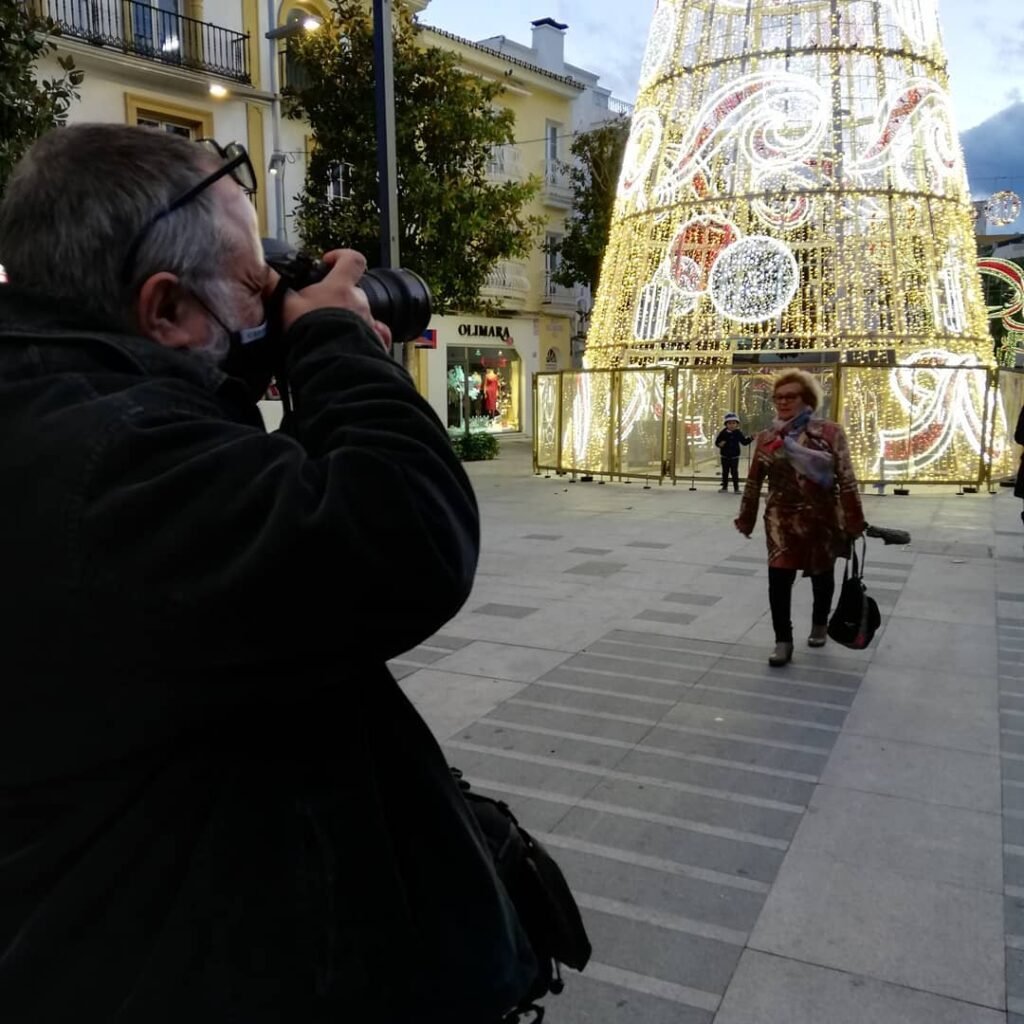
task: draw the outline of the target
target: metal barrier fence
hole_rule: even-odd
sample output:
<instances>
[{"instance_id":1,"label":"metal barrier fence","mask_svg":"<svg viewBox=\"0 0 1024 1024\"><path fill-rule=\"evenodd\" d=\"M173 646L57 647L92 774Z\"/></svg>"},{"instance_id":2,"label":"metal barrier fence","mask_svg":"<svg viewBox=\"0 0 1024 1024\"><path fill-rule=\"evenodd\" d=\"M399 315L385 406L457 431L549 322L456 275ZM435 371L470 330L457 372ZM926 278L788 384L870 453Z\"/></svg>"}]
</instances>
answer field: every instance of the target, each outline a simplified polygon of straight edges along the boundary
<instances>
[{"instance_id":1,"label":"metal barrier fence","mask_svg":"<svg viewBox=\"0 0 1024 1024\"><path fill-rule=\"evenodd\" d=\"M744 434L753 435L769 426L775 414L771 399L774 377L787 366L747 366L567 371L534 374L534 469L607 477L678 482L715 479L720 475L720 459L714 441L727 411L738 414ZM1024 371L967 366L817 365L801 366L816 377L825 395L821 413L845 425L857 478L865 485L924 483L982 487L1015 473L1020 450L1012 442L1013 428L1024 399Z\"/></svg>"}]
</instances>

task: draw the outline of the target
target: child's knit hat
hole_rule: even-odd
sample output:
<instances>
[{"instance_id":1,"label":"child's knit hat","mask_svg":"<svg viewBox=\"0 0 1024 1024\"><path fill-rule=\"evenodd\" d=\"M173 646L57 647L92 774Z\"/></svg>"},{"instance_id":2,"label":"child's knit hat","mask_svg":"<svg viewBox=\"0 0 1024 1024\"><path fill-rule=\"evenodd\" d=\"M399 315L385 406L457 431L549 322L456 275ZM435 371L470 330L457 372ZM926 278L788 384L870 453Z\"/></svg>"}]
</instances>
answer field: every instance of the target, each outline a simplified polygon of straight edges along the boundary
<instances>
[{"instance_id":1,"label":"child's knit hat","mask_svg":"<svg viewBox=\"0 0 1024 1024\"><path fill-rule=\"evenodd\" d=\"M739 418L734 412L730 412L725 415L724 419L724 423L734 422L739 423Z\"/></svg>"}]
</instances>

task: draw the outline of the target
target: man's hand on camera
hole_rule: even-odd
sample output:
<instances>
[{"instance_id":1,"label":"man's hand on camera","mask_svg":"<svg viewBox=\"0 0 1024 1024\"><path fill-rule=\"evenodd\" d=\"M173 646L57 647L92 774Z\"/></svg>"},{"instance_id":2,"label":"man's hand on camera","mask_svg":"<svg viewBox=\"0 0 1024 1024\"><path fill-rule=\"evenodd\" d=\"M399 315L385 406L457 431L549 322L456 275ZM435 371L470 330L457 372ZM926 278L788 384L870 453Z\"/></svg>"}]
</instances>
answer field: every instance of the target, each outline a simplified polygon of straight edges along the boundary
<instances>
[{"instance_id":1,"label":"man's hand on camera","mask_svg":"<svg viewBox=\"0 0 1024 1024\"><path fill-rule=\"evenodd\" d=\"M331 269L322 280L299 291L288 291L284 297L281 317L283 330L287 331L295 321L305 314L320 309L346 309L365 320L375 332L386 350L391 348L391 335L388 326L373 319L366 295L356 284L366 272L366 261L362 254L350 249L339 249L324 253L323 260ZM268 275L264 296L269 297L277 286L279 276L272 270Z\"/></svg>"}]
</instances>

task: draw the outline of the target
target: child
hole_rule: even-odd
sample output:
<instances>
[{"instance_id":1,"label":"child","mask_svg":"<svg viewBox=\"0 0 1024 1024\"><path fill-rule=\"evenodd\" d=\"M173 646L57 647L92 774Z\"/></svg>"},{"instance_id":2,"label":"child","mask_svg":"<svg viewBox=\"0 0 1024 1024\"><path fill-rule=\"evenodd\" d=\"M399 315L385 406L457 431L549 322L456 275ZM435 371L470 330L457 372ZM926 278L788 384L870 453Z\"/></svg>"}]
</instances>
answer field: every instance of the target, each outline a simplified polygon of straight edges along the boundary
<instances>
[{"instance_id":1,"label":"child","mask_svg":"<svg viewBox=\"0 0 1024 1024\"><path fill-rule=\"evenodd\" d=\"M722 476L722 485L719 492L728 492L728 478L731 472L734 490L739 493L738 471L741 445L749 445L754 438L744 435L739 429L739 418L735 413L729 412L724 419L724 429L720 431L715 440L715 444L719 449L721 454Z\"/></svg>"}]
</instances>

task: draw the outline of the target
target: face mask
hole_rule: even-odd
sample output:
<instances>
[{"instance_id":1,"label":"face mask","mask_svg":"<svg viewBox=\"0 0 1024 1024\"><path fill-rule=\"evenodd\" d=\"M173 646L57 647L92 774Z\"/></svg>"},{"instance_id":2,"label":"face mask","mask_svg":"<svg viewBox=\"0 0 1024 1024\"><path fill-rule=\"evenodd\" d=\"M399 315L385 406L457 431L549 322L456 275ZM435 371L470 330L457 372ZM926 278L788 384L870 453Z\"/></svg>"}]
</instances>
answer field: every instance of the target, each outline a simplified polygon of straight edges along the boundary
<instances>
[{"instance_id":1,"label":"face mask","mask_svg":"<svg viewBox=\"0 0 1024 1024\"><path fill-rule=\"evenodd\" d=\"M268 332L268 323L266 319L260 324L249 328L229 329L219 317L195 291L190 292L196 300L210 316L220 329L220 335L201 349L204 354L220 365L232 349L249 345L265 338Z\"/></svg>"}]
</instances>

